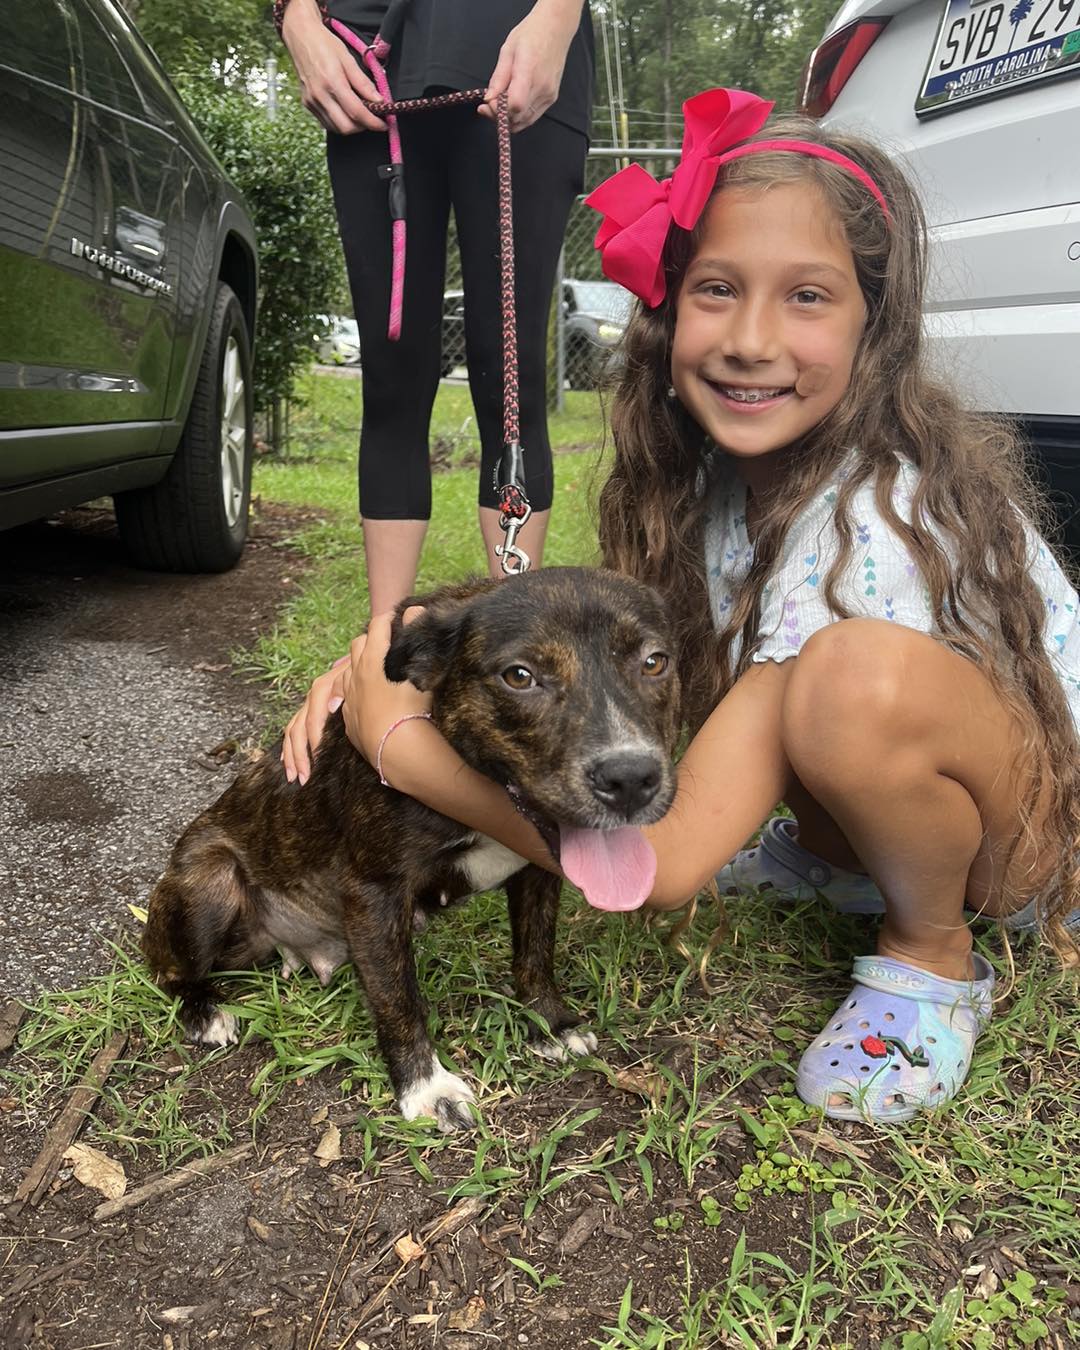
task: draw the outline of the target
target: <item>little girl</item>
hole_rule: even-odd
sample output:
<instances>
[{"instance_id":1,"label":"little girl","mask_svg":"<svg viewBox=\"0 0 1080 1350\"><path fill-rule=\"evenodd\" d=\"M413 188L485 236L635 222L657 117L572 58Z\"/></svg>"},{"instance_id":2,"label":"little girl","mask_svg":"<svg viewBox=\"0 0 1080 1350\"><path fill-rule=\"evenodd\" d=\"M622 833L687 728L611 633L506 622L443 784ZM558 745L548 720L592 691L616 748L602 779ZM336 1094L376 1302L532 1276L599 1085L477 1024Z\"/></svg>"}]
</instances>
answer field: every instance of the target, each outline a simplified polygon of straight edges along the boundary
<instances>
[{"instance_id":1,"label":"little girl","mask_svg":"<svg viewBox=\"0 0 1080 1350\"><path fill-rule=\"evenodd\" d=\"M664 184L634 165L611 178L588 199L605 217L597 237L606 274L639 296L612 415L616 461L599 503L604 563L656 586L678 622L687 719L697 732L679 766L679 792L667 817L645 831L658 859L650 906L678 908L710 881L830 897L840 908L884 912L875 955L854 960L854 989L802 1057L796 1084L802 1098L834 1117L896 1121L951 1099L967 1076L977 1035L992 1013L993 969L973 948L964 906L1019 927L1037 921L1066 960L1076 951L1067 927L1080 919L1080 635L1076 596L1037 528L1037 507L1008 427L970 413L925 371L921 333L926 224L902 171L874 146L794 118L767 120L772 105L743 92L713 89L688 101L682 161ZM286 734L286 772L303 778L329 702L343 695L349 736L395 787L553 869L548 847L497 786L467 768L428 720L399 718L428 708L427 696L382 676L390 619L382 615L353 646L351 665L318 681ZM781 800L796 819L768 822L759 849L738 850Z\"/></svg>"}]
</instances>

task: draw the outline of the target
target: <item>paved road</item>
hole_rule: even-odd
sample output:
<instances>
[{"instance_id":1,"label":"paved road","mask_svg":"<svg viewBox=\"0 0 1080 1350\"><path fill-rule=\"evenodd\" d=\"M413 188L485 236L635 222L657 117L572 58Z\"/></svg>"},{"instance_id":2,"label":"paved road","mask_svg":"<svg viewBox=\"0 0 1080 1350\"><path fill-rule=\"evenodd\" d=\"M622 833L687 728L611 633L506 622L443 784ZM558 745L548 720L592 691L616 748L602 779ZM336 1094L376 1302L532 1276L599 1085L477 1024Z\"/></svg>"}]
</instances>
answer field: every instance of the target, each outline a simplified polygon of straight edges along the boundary
<instances>
[{"instance_id":1,"label":"paved road","mask_svg":"<svg viewBox=\"0 0 1080 1350\"><path fill-rule=\"evenodd\" d=\"M0 535L0 892L0 995L29 997L38 989L68 987L109 963L105 939L133 922L127 905L144 903L181 828L225 787L234 771L229 763L219 767L206 753L229 740L252 745L262 731L258 688L232 675L228 656L269 626L302 565L278 545L281 523L257 527L255 540L237 569L223 576L192 578L147 574L126 567L108 513L86 509L65 516L65 524L39 524Z\"/></svg>"}]
</instances>

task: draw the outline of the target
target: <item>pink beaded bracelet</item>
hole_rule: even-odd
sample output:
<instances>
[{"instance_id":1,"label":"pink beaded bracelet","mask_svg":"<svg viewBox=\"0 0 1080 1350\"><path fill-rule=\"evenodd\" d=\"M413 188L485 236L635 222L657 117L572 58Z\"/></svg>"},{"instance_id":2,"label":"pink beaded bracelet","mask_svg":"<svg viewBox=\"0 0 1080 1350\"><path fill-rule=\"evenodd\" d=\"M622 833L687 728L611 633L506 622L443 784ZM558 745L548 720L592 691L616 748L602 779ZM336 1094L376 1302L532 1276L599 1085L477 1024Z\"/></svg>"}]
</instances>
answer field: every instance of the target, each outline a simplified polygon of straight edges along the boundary
<instances>
[{"instance_id":1,"label":"pink beaded bracelet","mask_svg":"<svg viewBox=\"0 0 1080 1350\"><path fill-rule=\"evenodd\" d=\"M392 786L383 774L382 767L383 750L390 735L405 722L417 719L432 720L431 712L414 712L403 716L394 721L383 734L378 747L375 768L382 786Z\"/></svg>"}]
</instances>

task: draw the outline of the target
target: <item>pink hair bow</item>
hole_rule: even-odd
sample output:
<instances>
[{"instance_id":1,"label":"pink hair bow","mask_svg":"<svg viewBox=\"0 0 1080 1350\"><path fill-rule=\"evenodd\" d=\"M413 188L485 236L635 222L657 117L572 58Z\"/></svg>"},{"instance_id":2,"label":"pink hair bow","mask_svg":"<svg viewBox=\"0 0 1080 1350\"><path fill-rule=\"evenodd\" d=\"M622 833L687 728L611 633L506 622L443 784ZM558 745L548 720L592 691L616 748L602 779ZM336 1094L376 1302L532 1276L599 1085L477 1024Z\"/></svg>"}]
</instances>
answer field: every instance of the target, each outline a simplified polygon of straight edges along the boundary
<instances>
[{"instance_id":1,"label":"pink hair bow","mask_svg":"<svg viewBox=\"0 0 1080 1350\"><path fill-rule=\"evenodd\" d=\"M762 129L774 104L748 92L718 88L700 93L683 103L684 133L681 160L670 178L659 182L642 167L634 163L606 180L586 198L586 204L605 215L595 239L605 275L629 289L650 307L658 306L667 290L661 258L671 223L689 231L694 228L715 184L720 154Z\"/></svg>"}]
</instances>

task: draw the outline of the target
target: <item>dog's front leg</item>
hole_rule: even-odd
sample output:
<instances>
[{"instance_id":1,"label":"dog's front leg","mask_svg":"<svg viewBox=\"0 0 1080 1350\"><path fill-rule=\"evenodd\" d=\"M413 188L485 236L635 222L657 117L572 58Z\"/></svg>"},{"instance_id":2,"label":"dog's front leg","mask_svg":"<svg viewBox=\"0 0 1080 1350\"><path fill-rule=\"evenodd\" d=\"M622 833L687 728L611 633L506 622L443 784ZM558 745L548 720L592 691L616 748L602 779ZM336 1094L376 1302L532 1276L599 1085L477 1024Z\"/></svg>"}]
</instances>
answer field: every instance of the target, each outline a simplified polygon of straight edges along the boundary
<instances>
[{"instance_id":1,"label":"dog's front leg","mask_svg":"<svg viewBox=\"0 0 1080 1350\"><path fill-rule=\"evenodd\" d=\"M404 897L375 884L361 886L354 896L344 898L344 928L351 956L365 990L374 1021L380 1049L387 1063L401 1114L408 1120L423 1116L435 1118L444 1133L471 1127L476 1123L471 1110L474 1094L464 1081L442 1067L426 1029L426 1009L419 991L412 948L412 908Z\"/></svg>"},{"instance_id":2,"label":"dog's front leg","mask_svg":"<svg viewBox=\"0 0 1080 1350\"><path fill-rule=\"evenodd\" d=\"M554 954L559 901L562 883L559 878L536 866L529 866L508 879L505 885L509 904L513 946L512 970L518 997L523 1004L541 1015L547 1022L551 1033L548 1037L534 1024L530 1029L530 1047L544 1058L563 1061L568 1054L581 1055L596 1052L597 1040L593 1032L580 1026L582 1019L571 1012L561 998L554 979Z\"/></svg>"}]
</instances>

